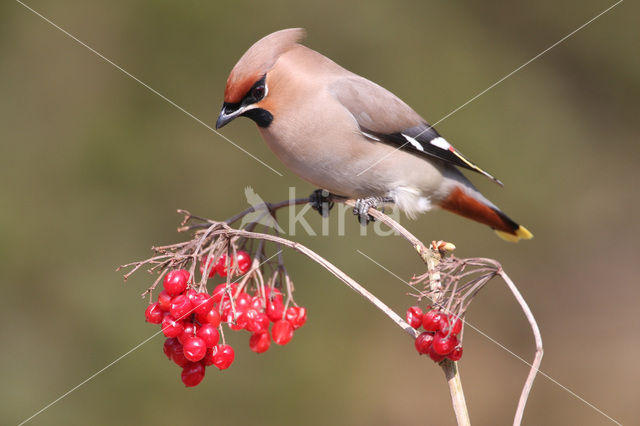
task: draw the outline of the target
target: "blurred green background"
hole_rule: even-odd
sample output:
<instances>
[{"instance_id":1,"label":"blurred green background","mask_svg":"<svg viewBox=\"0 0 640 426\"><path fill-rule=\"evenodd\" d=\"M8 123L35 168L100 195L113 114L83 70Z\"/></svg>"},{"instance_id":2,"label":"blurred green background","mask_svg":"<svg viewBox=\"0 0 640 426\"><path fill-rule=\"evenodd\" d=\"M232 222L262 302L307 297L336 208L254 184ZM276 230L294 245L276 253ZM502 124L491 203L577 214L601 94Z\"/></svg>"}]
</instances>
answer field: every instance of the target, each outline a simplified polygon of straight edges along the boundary
<instances>
[{"instance_id":1,"label":"blurred green background","mask_svg":"<svg viewBox=\"0 0 640 426\"><path fill-rule=\"evenodd\" d=\"M14 424L23 420L157 331L143 321L146 302L138 297L152 278L142 273L124 284L115 266L150 255L150 245L179 241L177 207L220 220L246 207L243 190L249 184L266 200L286 199L290 185L303 197L314 189L286 170L262 142L252 121L236 120L223 133L285 175L277 176L14 1L0 3L0 266L2 273L0 378L0 424ZM426 241L442 238L457 244L457 255L497 258L520 287L540 324L546 351L541 370L617 420L628 425L638 421L639 340L637 258L640 233L638 183L640 66L637 4L628 0L437 126L457 148L505 182L503 190L477 175L472 178L488 197L536 234L532 242L505 244L484 227L439 211L402 223ZM300 2L138 1L89 2L28 1L31 6L205 122L215 123L228 71L252 42L275 30L296 26L307 27L309 46L396 93L431 122L436 121L612 4L599 0L577 2L435 1ZM287 425L366 424L371 425L454 424L448 392L441 370L416 354L411 341L383 315L315 264L290 251L285 259L296 283L296 300L309 308L309 321L290 344L257 356L248 349L246 332L230 335L238 355L232 368L222 373L209 369L202 385L187 390L179 380L179 370L162 355L162 338L156 337L35 418L32 424L270 424ZM358 248L406 280L425 268L400 238L360 236L355 220L347 217L347 237L296 237L334 262L401 313L411 302L402 283L356 252ZM468 329L461 369L472 422L478 425L510 424L528 366L480 335ZM519 308L501 282L491 282L469 310L469 321L523 358L532 359L533 339ZM529 425L608 424L612 422L545 377L537 377L524 420ZM311 225L320 230L320 219L310 215Z\"/></svg>"}]
</instances>

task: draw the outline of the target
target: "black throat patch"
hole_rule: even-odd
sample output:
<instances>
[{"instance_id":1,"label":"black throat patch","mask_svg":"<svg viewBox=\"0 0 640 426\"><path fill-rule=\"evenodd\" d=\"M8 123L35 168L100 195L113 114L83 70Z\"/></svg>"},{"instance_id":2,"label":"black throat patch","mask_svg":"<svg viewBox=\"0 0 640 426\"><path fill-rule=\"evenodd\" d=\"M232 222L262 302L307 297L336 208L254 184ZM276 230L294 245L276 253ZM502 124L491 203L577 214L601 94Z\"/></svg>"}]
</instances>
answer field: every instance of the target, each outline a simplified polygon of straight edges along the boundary
<instances>
[{"instance_id":1,"label":"black throat patch","mask_svg":"<svg viewBox=\"0 0 640 426\"><path fill-rule=\"evenodd\" d=\"M273 120L273 115L268 111L264 109L260 108L255 108L247 111L240 115L249 118L255 122L258 126L262 128L266 128L270 125Z\"/></svg>"}]
</instances>

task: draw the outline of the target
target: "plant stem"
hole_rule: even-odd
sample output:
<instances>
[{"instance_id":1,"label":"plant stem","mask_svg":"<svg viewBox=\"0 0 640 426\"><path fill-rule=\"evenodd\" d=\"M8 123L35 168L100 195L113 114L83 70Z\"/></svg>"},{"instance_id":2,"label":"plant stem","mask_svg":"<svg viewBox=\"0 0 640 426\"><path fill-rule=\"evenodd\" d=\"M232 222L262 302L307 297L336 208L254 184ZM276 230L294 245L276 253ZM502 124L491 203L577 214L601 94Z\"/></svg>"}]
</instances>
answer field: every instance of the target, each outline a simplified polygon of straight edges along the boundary
<instances>
[{"instance_id":1,"label":"plant stem","mask_svg":"<svg viewBox=\"0 0 640 426\"><path fill-rule=\"evenodd\" d=\"M405 228L385 214L375 209L370 209L369 214L376 219L388 226L407 240L414 248L427 266L429 273L431 289L436 299L441 292L440 273L436 268L441 258L440 252L424 245L421 241ZM466 426L470 425L470 421L467 407L457 363L446 359L440 363L446 378L448 384L453 407L457 420L458 426ZM339 200L352 207L356 206L354 200Z\"/></svg>"},{"instance_id":2,"label":"plant stem","mask_svg":"<svg viewBox=\"0 0 640 426\"><path fill-rule=\"evenodd\" d=\"M462 385L458 368L457 363L446 359L441 364L449 387L453 408L455 413L458 426L469 426L470 422Z\"/></svg>"},{"instance_id":3,"label":"plant stem","mask_svg":"<svg viewBox=\"0 0 640 426\"><path fill-rule=\"evenodd\" d=\"M533 333L536 346L536 350L533 363L532 364L524 386L521 393L513 424L514 426L518 426L521 424L526 404L535 378L539 370L543 355L543 346L540 331L536 321L528 305L515 285L508 275L501 269L498 273L507 285L520 305L531 327Z\"/></svg>"}]
</instances>

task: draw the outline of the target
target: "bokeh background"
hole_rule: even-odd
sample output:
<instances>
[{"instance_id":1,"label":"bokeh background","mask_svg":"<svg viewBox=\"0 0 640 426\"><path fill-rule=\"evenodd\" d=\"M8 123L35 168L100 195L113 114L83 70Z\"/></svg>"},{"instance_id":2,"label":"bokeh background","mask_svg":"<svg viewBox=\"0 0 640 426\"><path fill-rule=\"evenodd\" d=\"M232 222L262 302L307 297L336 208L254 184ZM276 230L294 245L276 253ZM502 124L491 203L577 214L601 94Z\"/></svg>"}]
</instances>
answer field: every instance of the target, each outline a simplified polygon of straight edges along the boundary
<instances>
[{"instance_id":1,"label":"bokeh background","mask_svg":"<svg viewBox=\"0 0 640 426\"><path fill-rule=\"evenodd\" d=\"M290 185L303 197L314 189L286 170L262 142L252 121L236 120L223 133L282 173L276 175L14 1L0 3L0 262L1 278L0 424L17 424L157 331L143 321L146 302L138 297L152 278L142 273L124 284L115 266L150 255L151 244L179 241L177 207L220 220L246 207L243 191L249 184L266 200L286 199ZM456 243L458 255L498 258L522 290L540 323L546 351L541 370L621 423L638 425L639 375L636 358L640 349L638 303L639 178L638 157L640 70L637 3L626 1L437 126L462 152L506 182L503 190L478 176L472 178L490 199L534 232L535 239L515 245L504 243L484 227L439 211L403 223L424 240L445 239ZM298 26L308 28L306 44L397 94L433 123L612 4L603 0L517 2L495 1L334 1L73 1L30 0L28 4L202 120L214 125L228 72L253 41L277 29ZM209 369L202 385L187 390L179 380L179 369L164 359L161 337L156 337L32 420L33 424L267 424L290 425L363 424L374 425L455 424L442 371L416 354L411 341L384 316L315 264L290 251L285 260L297 286L296 299L310 310L309 322L288 345L257 356L248 349L246 332L229 336L238 353L234 367L222 373ZM402 283L358 253L358 248L404 279L425 269L405 242L392 237L360 236L355 220L347 218L347 236L295 237L335 263L401 313L411 302ZM472 422L478 425L510 424L528 366L478 333L467 330L461 370ZM522 358L532 360L533 340L522 314L504 286L495 280L477 297L467 319ZM610 420L544 377L537 378L525 416L525 425L612 424ZM309 222L319 231L320 219L309 215Z\"/></svg>"}]
</instances>

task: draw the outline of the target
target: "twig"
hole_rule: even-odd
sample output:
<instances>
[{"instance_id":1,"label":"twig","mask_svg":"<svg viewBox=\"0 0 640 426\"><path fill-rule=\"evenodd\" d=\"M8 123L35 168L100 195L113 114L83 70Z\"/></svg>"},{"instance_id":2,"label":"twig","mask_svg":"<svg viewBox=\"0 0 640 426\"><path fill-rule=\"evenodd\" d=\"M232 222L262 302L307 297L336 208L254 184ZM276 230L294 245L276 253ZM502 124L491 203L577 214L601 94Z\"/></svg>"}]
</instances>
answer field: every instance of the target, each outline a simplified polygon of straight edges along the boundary
<instances>
[{"instance_id":1,"label":"twig","mask_svg":"<svg viewBox=\"0 0 640 426\"><path fill-rule=\"evenodd\" d=\"M458 426L470 426L470 420L459 373L457 363L448 359L444 359L441 363L449 388L453 406Z\"/></svg>"},{"instance_id":2,"label":"twig","mask_svg":"<svg viewBox=\"0 0 640 426\"><path fill-rule=\"evenodd\" d=\"M446 358L440 364L446 378L448 384L453 407L458 426L470 426L470 420L457 363ZM440 273L437 267L440 261L442 256L439 251L430 248L426 251L428 255L426 260L430 281L431 290L434 295L434 302L441 303L441 299L443 295ZM425 258L423 254L422 258Z\"/></svg>"},{"instance_id":3,"label":"twig","mask_svg":"<svg viewBox=\"0 0 640 426\"><path fill-rule=\"evenodd\" d=\"M528 305L515 285L507 274L500 268L498 274L505 282L520 305L531 327L534 337L536 346L536 350L533 362L520 396L513 424L517 426L521 424L526 404L535 378L540 367L543 355L543 349L541 335L536 321Z\"/></svg>"}]
</instances>

